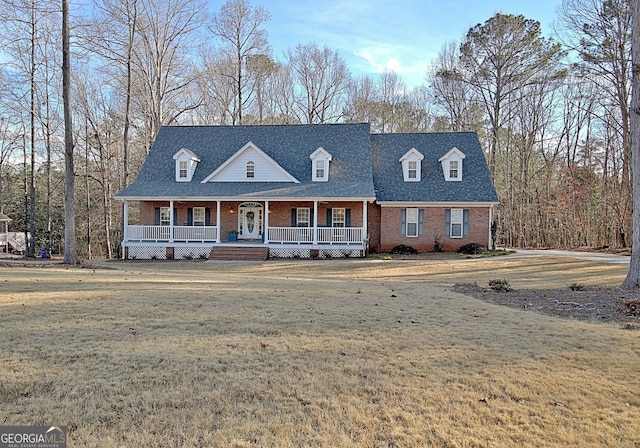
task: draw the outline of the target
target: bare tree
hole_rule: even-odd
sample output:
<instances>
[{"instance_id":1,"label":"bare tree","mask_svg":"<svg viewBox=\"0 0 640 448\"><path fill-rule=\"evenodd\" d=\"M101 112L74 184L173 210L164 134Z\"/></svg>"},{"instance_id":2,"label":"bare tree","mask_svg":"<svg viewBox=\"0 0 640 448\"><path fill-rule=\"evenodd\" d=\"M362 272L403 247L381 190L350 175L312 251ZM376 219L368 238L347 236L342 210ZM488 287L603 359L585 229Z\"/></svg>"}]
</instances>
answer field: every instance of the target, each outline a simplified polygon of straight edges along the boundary
<instances>
[{"instance_id":1,"label":"bare tree","mask_svg":"<svg viewBox=\"0 0 640 448\"><path fill-rule=\"evenodd\" d=\"M72 121L71 98L70 42L69 11L68 0L62 0L62 64L63 94L65 133L64 137L65 145L65 224L64 241L65 243L64 264L77 264L79 261L76 244L75 223L75 201L74 197L75 189L74 147Z\"/></svg>"},{"instance_id":2,"label":"bare tree","mask_svg":"<svg viewBox=\"0 0 640 448\"><path fill-rule=\"evenodd\" d=\"M200 98L195 98L195 102L189 100L194 98L183 94L196 80L192 52L197 42L197 34L205 21L204 6L201 0L139 0L137 12L138 33L140 38L140 45L136 45L133 57L133 68L139 77L139 83L133 86L134 95L143 116L147 133L147 151L149 150L161 126L172 123L181 115L198 107L201 103Z\"/></svg>"},{"instance_id":3,"label":"bare tree","mask_svg":"<svg viewBox=\"0 0 640 448\"><path fill-rule=\"evenodd\" d=\"M313 124L335 122L343 116L346 97L351 78L350 73L344 61L338 54L327 47L321 48L314 43L304 45L300 44L293 51L289 50L287 54L288 63L301 90L301 94L297 97L297 106L301 116L306 123Z\"/></svg>"},{"instance_id":4,"label":"bare tree","mask_svg":"<svg viewBox=\"0 0 640 448\"><path fill-rule=\"evenodd\" d=\"M629 270L627 276L621 286L627 288L640 288L640 3L635 0L631 2L632 8L631 12L632 22L632 81L631 114L630 118L631 130L631 169L633 194L632 231L632 251Z\"/></svg>"},{"instance_id":5,"label":"bare tree","mask_svg":"<svg viewBox=\"0 0 640 448\"><path fill-rule=\"evenodd\" d=\"M621 147L620 172L615 176L619 178L619 200L621 221L616 230L619 245L628 246L628 235L631 230L631 199L630 168L631 161L630 136L631 131L630 122L631 68L631 0L564 0L560 12L560 23L564 26L558 32L564 44L580 58L576 65L580 75L598 86L597 94L602 104L595 117L602 121L604 126L614 130L618 141L615 145ZM613 112L615 120L609 120Z\"/></svg>"},{"instance_id":6,"label":"bare tree","mask_svg":"<svg viewBox=\"0 0 640 448\"><path fill-rule=\"evenodd\" d=\"M229 0L222 5L219 13L213 15L210 28L212 33L221 40L220 51L223 59L229 63L229 70L223 74L233 80L234 90L234 108L232 116L232 124L243 124L243 109L250 100L256 79L246 75L246 71L250 69L250 59L258 55L270 53L267 34L263 26L270 18L269 12L261 6L253 8L247 0Z\"/></svg>"}]
</instances>

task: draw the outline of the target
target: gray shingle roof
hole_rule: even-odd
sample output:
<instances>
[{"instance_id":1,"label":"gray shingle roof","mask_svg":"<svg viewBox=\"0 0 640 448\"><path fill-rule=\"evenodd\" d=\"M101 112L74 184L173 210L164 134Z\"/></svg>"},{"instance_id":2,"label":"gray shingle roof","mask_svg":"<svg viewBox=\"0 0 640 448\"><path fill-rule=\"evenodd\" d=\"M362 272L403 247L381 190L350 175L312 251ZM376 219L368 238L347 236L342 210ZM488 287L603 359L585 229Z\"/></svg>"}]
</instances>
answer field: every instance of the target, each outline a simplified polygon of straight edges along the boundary
<instances>
[{"instance_id":1,"label":"gray shingle roof","mask_svg":"<svg viewBox=\"0 0 640 448\"><path fill-rule=\"evenodd\" d=\"M490 177L482 149L475 133L385 134L370 134L369 124L336 124L330 125L224 126L183 126L162 128L135 182L116 195L122 199L215 198L230 199L343 198L376 199L380 202L498 202L498 197ZM283 182L200 182L250 141L272 158L284 169L299 180L300 184ZM463 163L463 180L459 182L446 182L438 159L455 146L466 155ZM184 147L201 158L191 182L176 182L174 155ZM424 155L422 163L422 181L405 183L399 158L414 147ZM329 182L312 182L312 166L309 155L321 146L332 155Z\"/></svg>"},{"instance_id":2,"label":"gray shingle roof","mask_svg":"<svg viewBox=\"0 0 640 448\"><path fill-rule=\"evenodd\" d=\"M370 129L368 124L351 124L347 125L288 125L266 126L198 126L162 127L136 181L116 196L122 198L186 198L190 197L207 198L300 198L304 197L319 198L325 197L346 198L374 198L370 143ZM272 158L284 169L299 180L300 184L281 182L218 182L200 183L204 179L250 141ZM173 155L182 148L187 148L201 158L191 182L176 182ZM332 155L329 182L312 182L312 162L309 156L320 146Z\"/></svg>"},{"instance_id":3,"label":"gray shingle roof","mask_svg":"<svg viewBox=\"0 0 640 448\"><path fill-rule=\"evenodd\" d=\"M391 201L416 202L498 202L498 198L490 176L483 152L476 134L469 132L460 133L396 134L375 134L371 136L374 179L376 190L376 197L379 202ZM462 182L445 181L444 176L439 159L455 146L466 155L463 164ZM420 182L404 182L402 166L399 160L410 148L415 148L425 156L421 166L422 174Z\"/></svg>"}]
</instances>

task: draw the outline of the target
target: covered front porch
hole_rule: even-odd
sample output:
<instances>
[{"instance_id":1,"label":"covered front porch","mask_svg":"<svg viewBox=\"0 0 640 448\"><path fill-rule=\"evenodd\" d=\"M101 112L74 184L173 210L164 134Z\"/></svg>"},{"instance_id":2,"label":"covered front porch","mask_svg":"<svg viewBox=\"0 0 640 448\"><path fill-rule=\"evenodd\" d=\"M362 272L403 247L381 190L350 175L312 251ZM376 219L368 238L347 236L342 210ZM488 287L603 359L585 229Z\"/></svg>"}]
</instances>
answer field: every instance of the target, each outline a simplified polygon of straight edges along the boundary
<instances>
[{"instance_id":1,"label":"covered front porch","mask_svg":"<svg viewBox=\"0 0 640 448\"><path fill-rule=\"evenodd\" d=\"M164 201L140 201L138 223L131 223L130 205L128 201L124 201L124 232L122 257L128 259L174 259L209 258L214 246L233 245L240 247L260 246L269 248L269 258L317 258L362 257L367 253L367 201L340 201L332 202L316 200L302 201L193 201L169 200Z\"/></svg>"}]
</instances>

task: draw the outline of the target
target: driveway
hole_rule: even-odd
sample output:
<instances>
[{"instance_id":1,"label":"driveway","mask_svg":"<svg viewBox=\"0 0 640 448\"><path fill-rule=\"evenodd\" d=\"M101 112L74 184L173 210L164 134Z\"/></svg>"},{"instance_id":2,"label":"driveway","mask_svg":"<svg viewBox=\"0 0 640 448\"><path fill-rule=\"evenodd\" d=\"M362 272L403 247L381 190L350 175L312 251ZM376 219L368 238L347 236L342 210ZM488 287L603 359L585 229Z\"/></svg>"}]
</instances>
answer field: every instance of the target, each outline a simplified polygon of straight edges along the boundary
<instances>
[{"instance_id":1,"label":"driveway","mask_svg":"<svg viewBox=\"0 0 640 448\"><path fill-rule=\"evenodd\" d=\"M509 255L509 257L530 257L551 256L568 257L605 263L620 264L628 264L630 261L630 257L623 255L596 253L575 251L557 250L540 250L516 249L517 253Z\"/></svg>"}]
</instances>

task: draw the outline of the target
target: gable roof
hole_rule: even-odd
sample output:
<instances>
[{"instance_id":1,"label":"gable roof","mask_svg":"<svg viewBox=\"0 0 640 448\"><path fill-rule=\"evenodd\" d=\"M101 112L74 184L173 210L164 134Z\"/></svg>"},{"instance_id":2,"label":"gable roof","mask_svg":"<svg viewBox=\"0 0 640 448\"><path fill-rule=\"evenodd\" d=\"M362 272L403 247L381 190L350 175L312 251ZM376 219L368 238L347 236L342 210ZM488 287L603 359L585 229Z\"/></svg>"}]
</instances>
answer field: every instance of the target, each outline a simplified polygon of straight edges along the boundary
<instances>
[{"instance_id":1,"label":"gable roof","mask_svg":"<svg viewBox=\"0 0 640 448\"><path fill-rule=\"evenodd\" d=\"M257 156L276 173L278 179L283 182L287 182L300 183L297 179L285 170L274 160L267 154L250 141L228 159L213 172L200 182L204 183L220 181L229 181L234 178L231 176L222 178L225 168L238 163L238 159L244 154L250 152ZM239 162L244 169L245 163L243 162Z\"/></svg>"},{"instance_id":2,"label":"gable roof","mask_svg":"<svg viewBox=\"0 0 640 448\"><path fill-rule=\"evenodd\" d=\"M377 202L468 203L472 202L489 203L498 203L498 198L489 173L485 158L476 133L470 132L450 133L375 134L371 136L373 170ZM439 159L450 152L454 148L465 154L463 180L459 182L445 181ZM402 165L399 161L412 147L425 156L421 163L422 179L418 182L404 182Z\"/></svg>"},{"instance_id":3,"label":"gable roof","mask_svg":"<svg viewBox=\"0 0 640 448\"><path fill-rule=\"evenodd\" d=\"M371 166L370 129L368 124L341 124L337 125L275 125L253 126L170 126L162 127L135 182L115 196L120 199L146 200L161 199L240 199L333 198L374 199L373 176ZM289 174L299 180L299 185L288 182L201 182L245 146L251 141ZM188 148L201 158L191 182L175 182L175 163L172 156L183 147ZM332 154L332 167L329 182L312 182L312 162L309 157L318 147L322 147Z\"/></svg>"}]
</instances>

